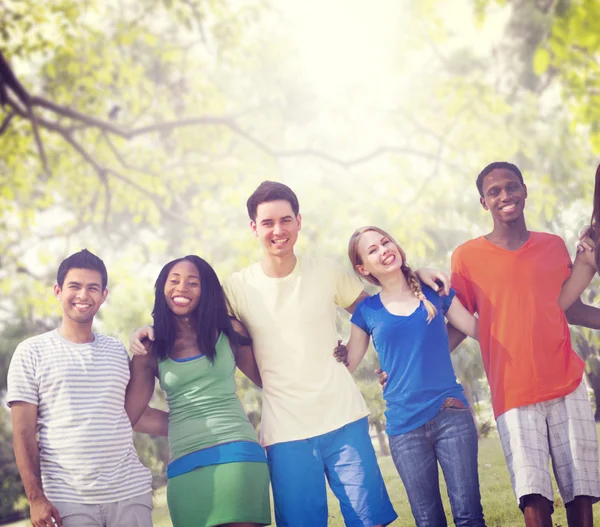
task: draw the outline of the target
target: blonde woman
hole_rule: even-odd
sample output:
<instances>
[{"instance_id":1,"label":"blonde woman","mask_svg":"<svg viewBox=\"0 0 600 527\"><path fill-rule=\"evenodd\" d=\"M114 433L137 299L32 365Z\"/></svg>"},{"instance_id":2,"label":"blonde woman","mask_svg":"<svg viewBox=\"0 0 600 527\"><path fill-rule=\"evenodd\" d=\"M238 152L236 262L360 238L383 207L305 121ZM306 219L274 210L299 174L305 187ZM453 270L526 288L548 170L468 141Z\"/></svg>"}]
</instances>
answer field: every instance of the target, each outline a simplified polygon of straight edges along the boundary
<instances>
[{"instance_id":1,"label":"blonde woman","mask_svg":"<svg viewBox=\"0 0 600 527\"><path fill-rule=\"evenodd\" d=\"M421 282L406 262L406 255L390 235L376 227L364 227L357 230L350 239L348 253L354 269L360 277L382 288L379 293L362 301L353 313L350 339L346 346L349 370L354 371L364 356L371 336L383 369L389 375L383 393L386 403L386 431L389 437L393 460L405 487L417 526L443 526L447 524L440 493L438 477L438 462L442 469L447 486L455 526L485 526L480 498L477 464L477 433L462 387L457 381L452 366L444 315L457 329L477 339L477 320L462 305L452 289L448 296L442 297Z\"/></svg>"}]
</instances>

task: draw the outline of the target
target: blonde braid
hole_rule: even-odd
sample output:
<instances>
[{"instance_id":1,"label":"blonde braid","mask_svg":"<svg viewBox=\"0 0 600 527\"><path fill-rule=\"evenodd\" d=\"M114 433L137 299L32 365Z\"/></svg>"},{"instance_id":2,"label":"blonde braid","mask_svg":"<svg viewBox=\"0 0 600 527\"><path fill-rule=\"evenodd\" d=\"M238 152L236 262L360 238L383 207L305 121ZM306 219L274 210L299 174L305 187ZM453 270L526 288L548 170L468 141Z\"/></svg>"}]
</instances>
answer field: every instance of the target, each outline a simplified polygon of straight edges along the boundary
<instances>
[{"instance_id":1,"label":"blonde braid","mask_svg":"<svg viewBox=\"0 0 600 527\"><path fill-rule=\"evenodd\" d=\"M404 274L408 284L411 288L413 293L419 300L423 302L428 314L427 320L428 324L437 315L437 311L434 305L427 299L422 290L419 279L409 266L405 262L402 266L402 270Z\"/></svg>"}]
</instances>

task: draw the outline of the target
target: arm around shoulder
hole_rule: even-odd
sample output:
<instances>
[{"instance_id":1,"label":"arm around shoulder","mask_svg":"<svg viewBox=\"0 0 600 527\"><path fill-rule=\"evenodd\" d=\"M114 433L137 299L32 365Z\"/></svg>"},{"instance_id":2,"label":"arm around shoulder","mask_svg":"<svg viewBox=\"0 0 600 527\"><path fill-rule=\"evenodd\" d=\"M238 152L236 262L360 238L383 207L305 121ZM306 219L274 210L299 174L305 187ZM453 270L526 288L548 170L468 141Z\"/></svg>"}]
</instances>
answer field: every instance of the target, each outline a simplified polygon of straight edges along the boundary
<instances>
[{"instance_id":1,"label":"arm around shoulder","mask_svg":"<svg viewBox=\"0 0 600 527\"><path fill-rule=\"evenodd\" d=\"M255 357L251 339L248 332L242 323L235 319L232 319L232 325L233 329L237 335L238 343L232 346L232 350L236 362L236 366L253 382L262 389L262 380Z\"/></svg>"},{"instance_id":2,"label":"arm around shoulder","mask_svg":"<svg viewBox=\"0 0 600 527\"><path fill-rule=\"evenodd\" d=\"M581 295L589 285L596 272L594 253L588 251L584 251L577 254L576 258L569 277L563 285L559 297L559 305L566 312Z\"/></svg>"},{"instance_id":3,"label":"arm around shoulder","mask_svg":"<svg viewBox=\"0 0 600 527\"><path fill-rule=\"evenodd\" d=\"M135 426L146 410L154 391L155 381L158 371L158 365L156 357L151 351L150 346L147 346L147 354L143 355L137 355L132 358L130 365L130 379L127 388L125 400L125 408L132 425Z\"/></svg>"}]
</instances>

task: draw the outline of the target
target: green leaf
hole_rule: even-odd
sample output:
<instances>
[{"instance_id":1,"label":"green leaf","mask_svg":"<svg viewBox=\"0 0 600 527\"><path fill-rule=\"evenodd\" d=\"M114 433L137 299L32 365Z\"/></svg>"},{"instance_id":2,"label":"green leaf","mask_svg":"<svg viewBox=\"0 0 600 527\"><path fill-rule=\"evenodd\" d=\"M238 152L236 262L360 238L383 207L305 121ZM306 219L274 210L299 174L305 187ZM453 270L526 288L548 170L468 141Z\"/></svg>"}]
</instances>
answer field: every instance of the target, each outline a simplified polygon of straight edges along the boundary
<instances>
[{"instance_id":1,"label":"green leaf","mask_svg":"<svg viewBox=\"0 0 600 527\"><path fill-rule=\"evenodd\" d=\"M550 64L551 57L549 51L545 48L538 48L535 53L533 57L533 69L536 75L541 75L546 72Z\"/></svg>"}]
</instances>

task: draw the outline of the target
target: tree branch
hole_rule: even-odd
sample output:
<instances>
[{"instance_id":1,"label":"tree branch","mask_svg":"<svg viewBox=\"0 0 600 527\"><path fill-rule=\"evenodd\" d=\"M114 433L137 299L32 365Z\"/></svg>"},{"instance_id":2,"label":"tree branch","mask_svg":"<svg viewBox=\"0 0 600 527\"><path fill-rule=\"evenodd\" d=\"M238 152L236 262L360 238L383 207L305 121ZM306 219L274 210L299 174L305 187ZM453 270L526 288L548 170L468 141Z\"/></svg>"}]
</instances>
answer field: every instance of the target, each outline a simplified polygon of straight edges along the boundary
<instances>
[{"instance_id":1,"label":"tree branch","mask_svg":"<svg viewBox=\"0 0 600 527\"><path fill-rule=\"evenodd\" d=\"M1 124L0 125L0 136L4 133L10 124L11 120L15 117L16 113L14 110L11 110L4 118Z\"/></svg>"},{"instance_id":2,"label":"tree branch","mask_svg":"<svg viewBox=\"0 0 600 527\"><path fill-rule=\"evenodd\" d=\"M36 117L32 107L28 107L28 113L29 119L32 126L33 134L40 158L45 175L49 177L51 174L49 167L42 140L38 128L37 117Z\"/></svg>"}]
</instances>

